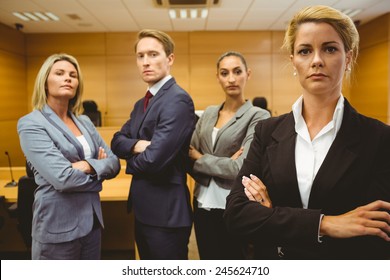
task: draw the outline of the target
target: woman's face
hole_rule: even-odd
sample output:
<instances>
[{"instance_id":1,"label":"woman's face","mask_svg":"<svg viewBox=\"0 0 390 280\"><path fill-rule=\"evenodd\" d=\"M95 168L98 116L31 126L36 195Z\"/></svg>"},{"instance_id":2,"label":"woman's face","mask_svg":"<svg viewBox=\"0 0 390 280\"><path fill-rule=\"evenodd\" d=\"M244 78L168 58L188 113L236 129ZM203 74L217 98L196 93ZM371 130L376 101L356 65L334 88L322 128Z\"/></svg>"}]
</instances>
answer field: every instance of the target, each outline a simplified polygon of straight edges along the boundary
<instances>
[{"instance_id":1,"label":"woman's face","mask_svg":"<svg viewBox=\"0 0 390 280\"><path fill-rule=\"evenodd\" d=\"M325 94L332 95L340 95L342 87L343 76L351 60L351 52L346 53L341 38L332 26L326 23L317 23L310 22L299 25L294 46L294 52L291 58L294 67L297 73L301 85L306 93L317 95Z\"/></svg>"},{"instance_id":2,"label":"woman's face","mask_svg":"<svg viewBox=\"0 0 390 280\"><path fill-rule=\"evenodd\" d=\"M217 79L226 94L231 96L236 95L242 95L245 87L246 83L250 76L250 70L246 70L245 66L239 57L232 55L223 58L220 62L219 67L217 74Z\"/></svg>"},{"instance_id":3,"label":"woman's face","mask_svg":"<svg viewBox=\"0 0 390 280\"><path fill-rule=\"evenodd\" d=\"M72 99L75 95L79 84L77 71L73 64L67 61L58 61L53 64L48 76L46 85L47 87L48 101L55 99L64 99L68 100Z\"/></svg>"}]
</instances>

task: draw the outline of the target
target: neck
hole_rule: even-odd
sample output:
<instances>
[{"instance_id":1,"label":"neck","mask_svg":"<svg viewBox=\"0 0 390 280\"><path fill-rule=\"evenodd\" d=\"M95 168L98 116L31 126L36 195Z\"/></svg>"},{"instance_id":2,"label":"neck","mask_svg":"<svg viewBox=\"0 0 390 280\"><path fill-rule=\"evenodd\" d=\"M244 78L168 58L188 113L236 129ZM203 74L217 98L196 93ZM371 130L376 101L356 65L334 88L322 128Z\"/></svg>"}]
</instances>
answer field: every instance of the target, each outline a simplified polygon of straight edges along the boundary
<instances>
[{"instance_id":1,"label":"neck","mask_svg":"<svg viewBox=\"0 0 390 280\"><path fill-rule=\"evenodd\" d=\"M317 133L333 119L334 112L340 95L336 96L336 95L332 97L322 98L318 96L304 96L302 108L302 115L305 121L312 139L314 138Z\"/></svg>"},{"instance_id":2,"label":"neck","mask_svg":"<svg viewBox=\"0 0 390 280\"><path fill-rule=\"evenodd\" d=\"M68 108L69 110L68 102L63 102L49 101L49 99L47 105L58 115L60 119L65 120L69 118L68 115Z\"/></svg>"},{"instance_id":3,"label":"neck","mask_svg":"<svg viewBox=\"0 0 390 280\"><path fill-rule=\"evenodd\" d=\"M222 110L227 111L235 112L246 102L245 99L241 96L238 98L231 98L227 97L226 99Z\"/></svg>"}]
</instances>

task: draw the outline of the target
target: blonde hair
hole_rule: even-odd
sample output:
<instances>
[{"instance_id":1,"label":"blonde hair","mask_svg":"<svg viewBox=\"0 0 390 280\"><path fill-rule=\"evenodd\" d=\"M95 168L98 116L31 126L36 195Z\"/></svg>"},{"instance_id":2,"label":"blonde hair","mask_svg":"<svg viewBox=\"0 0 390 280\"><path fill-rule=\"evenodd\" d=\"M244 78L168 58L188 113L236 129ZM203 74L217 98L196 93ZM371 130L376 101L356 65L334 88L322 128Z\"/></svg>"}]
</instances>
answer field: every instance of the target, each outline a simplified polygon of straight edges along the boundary
<instances>
[{"instance_id":1,"label":"blonde hair","mask_svg":"<svg viewBox=\"0 0 390 280\"><path fill-rule=\"evenodd\" d=\"M172 39L169 35L164 32L158 30L150 29L145 29L143 30L142 30L138 33L137 40L134 47L135 49L135 53L137 50L137 46L139 42L141 39L149 37L154 38L159 41L162 45L166 54L167 57L174 52L174 49L175 45Z\"/></svg>"},{"instance_id":2,"label":"blonde hair","mask_svg":"<svg viewBox=\"0 0 390 280\"><path fill-rule=\"evenodd\" d=\"M294 15L293 19L290 22L285 33L284 41L282 47L288 51L292 56L294 53L294 46L298 29L301 24L309 22L322 23L327 23L333 27L340 37L344 45L345 52L352 51L351 70L356 62L359 50L359 35L355 25L351 18L336 9L326 6L320 5L315 6L311 6L304 8Z\"/></svg>"},{"instance_id":3,"label":"blonde hair","mask_svg":"<svg viewBox=\"0 0 390 280\"><path fill-rule=\"evenodd\" d=\"M42 65L37 75L35 82L32 98L32 103L33 109L38 110L42 110L47 103L47 80L52 67L56 62L61 61L67 61L73 65L76 69L79 83L74 99L73 97L69 102L69 110L76 115L80 115L82 108L83 80L79 65L75 57L63 53L58 54L54 54L48 57Z\"/></svg>"}]
</instances>

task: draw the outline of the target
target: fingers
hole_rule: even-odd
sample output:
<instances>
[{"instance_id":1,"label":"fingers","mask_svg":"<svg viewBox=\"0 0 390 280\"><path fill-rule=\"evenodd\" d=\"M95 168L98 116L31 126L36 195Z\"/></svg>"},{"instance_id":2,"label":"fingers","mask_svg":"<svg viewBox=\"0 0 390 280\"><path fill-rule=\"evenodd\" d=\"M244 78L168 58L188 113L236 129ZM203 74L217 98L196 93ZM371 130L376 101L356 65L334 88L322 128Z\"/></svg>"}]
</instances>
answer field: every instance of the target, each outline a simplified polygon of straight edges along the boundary
<instances>
[{"instance_id":1,"label":"fingers","mask_svg":"<svg viewBox=\"0 0 390 280\"><path fill-rule=\"evenodd\" d=\"M245 189L244 191L247 196L249 200L256 201L263 205L264 206L271 208L272 206L272 202L268 194L267 190L265 186L260 179L255 176L251 174L249 178L245 176L243 176L242 181L243 186L244 185Z\"/></svg>"},{"instance_id":2,"label":"fingers","mask_svg":"<svg viewBox=\"0 0 390 280\"><path fill-rule=\"evenodd\" d=\"M100 147L99 146L98 159L103 159L107 158L107 154L105 152L104 148Z\"/></svg>"},{"instance_id":3,"label":"fingers","mask_svg":"<svg viewBox=\"0 0 390 280\"><path fill-rule=\"evenodd\" d=\"M361 209L370 211L382 209L380 210L386 210L390 211L390 202L382 201L383 200L379 200L372 202L366 205L362 206L356 209Z\"/></svg>"}]
</instances>

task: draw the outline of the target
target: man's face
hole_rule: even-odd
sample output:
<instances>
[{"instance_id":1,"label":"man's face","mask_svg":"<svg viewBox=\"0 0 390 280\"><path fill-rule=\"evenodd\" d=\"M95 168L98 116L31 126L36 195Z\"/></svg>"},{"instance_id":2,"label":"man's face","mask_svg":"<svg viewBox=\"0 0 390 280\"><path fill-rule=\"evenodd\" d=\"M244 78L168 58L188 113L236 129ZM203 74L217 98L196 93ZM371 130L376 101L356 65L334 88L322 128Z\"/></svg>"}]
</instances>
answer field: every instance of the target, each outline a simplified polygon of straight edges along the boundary
<instances>
[{"instance_id":1,"label":"man's face","mask_svg":"<svg viewBox=\"0 0 390 280\"><path fill-rule=\"evenodd\" d=\"M140 40L137 45L136 51L137 61L137 65L141 76L144 82L148 83L149 87L156 83L166 76L170 74L170 68L173 63L175 55L171 54L167 56L164 50L163 46L157 39L150 37L145 37Z\"/></svg>"}]
</instances>

